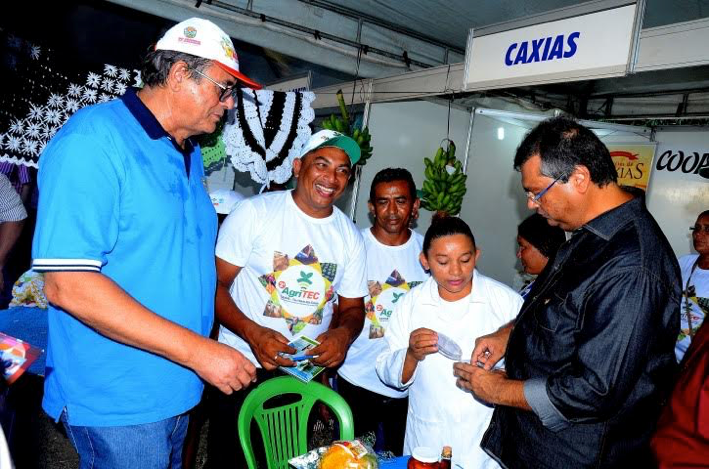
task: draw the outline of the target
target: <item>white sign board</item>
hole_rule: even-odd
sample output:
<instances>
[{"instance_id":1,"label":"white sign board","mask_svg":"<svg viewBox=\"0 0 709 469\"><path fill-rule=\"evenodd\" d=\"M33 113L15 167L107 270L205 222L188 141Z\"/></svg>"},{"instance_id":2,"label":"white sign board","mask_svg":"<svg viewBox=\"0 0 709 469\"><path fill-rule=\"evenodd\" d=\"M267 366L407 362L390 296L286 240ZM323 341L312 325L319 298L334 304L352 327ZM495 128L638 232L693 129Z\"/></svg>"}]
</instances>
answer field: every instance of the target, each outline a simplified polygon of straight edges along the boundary
<instances>
[{"instance_id":1,"label":"white sign board","mask_svg":"<svg viewBox=\"0 0 709 469\"><path fill-rule=\"evenodd\" d=\"M628 70L634 45L637 3L607 10L475 37L474 29L470 32L466 54L464 89L469 91L507 87L534 85L556 82L591 79L625 75Z\"/></svg>"}]
</instances>

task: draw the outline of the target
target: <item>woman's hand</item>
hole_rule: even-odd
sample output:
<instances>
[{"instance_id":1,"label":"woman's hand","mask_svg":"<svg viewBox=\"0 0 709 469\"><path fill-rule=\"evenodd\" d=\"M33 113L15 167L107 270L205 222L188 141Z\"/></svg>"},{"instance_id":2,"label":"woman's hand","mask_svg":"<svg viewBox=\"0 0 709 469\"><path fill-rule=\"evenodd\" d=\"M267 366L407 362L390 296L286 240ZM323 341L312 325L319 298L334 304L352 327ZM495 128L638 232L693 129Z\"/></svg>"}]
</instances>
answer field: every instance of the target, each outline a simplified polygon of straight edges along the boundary
<instances>
[{"instance_id":1,"label":"woman's hand","mask_svg":"<svg viewBox=\"0 0 709 469\"><path fill-rule=\"evenodd\" d=\"M407 352L407 356L410 356L417 361L423 361L426 356L438 352L438 348L437 344L438 340L438 336L436 332L430 329L424 328L420 328L411 332L409 340L409 346Z\"/></svg>"},{"instance_id":2,"label":"woman's hand","mask_svg":"<svg viewBox=\"0 0 709 469\"><path fill-rule=\"evenodd\" d=\"M438 348L437 344L438 340L438 336L435 331L425 328L420 328L411 332L402 371L401 383L407 383L412 377L419 362L424 360L426 356L437 352Z\"/></svg>"}]
</instances>

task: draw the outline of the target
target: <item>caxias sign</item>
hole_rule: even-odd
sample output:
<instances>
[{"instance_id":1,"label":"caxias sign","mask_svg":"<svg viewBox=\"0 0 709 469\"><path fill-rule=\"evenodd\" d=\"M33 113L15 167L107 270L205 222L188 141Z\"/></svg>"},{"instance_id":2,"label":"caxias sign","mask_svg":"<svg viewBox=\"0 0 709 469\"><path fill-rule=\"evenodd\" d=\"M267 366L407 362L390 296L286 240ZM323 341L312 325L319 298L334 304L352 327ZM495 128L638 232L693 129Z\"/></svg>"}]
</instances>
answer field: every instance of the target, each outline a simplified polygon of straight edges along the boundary
<instances>
[{"instance_id":1,"label":"caxias sign","mask_svg":"<svg viewBox=\"0 0 709 469\"><path fill-rule=\"evenodd\" d=\"M464 72L464 89L470 91L517 86L523 86L624 75L632 67L633 61L637 6L633 3L589 12L589 7L567 9L562 13L547 16L555 20L545 21L542 17L536 25L524 20L470 30Z\"/></svg>"},{"instance_id":2,"label":"caxias sign","mask_svg":"<svg viewBox=\"0 0 709 469\"><path fill-rule=\"evenodd\" d=\"M577 41L580 36L580 31L570 33L566 38L564 34L557 35L556 38L549 37L524 41L520 43L512 43L508 48L505 57L505 65L510 66L573 57L577 51Z\"/></svg>"}]
</instances>

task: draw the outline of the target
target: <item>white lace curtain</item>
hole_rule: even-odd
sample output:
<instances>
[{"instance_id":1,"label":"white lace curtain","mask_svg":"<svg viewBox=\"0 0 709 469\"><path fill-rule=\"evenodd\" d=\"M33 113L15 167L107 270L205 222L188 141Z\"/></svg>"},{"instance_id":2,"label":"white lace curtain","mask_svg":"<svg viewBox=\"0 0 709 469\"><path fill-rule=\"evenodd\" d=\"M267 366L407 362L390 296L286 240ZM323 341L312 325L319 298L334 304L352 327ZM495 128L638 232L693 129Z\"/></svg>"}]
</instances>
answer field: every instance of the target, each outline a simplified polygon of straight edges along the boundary
<instances>
[{"instance_id":1,"label":"white lace curtain","mask_svg":"<svg viewBox=\"0 0 709 469\"><path fill-rule=\"evenodd\" d=\"M310 123L314 120L314 111L310 105L316 96L311 92L276 92L268 90L260 90L240 89L237 94L236 105L224 129L223 138L227 154L236 169L243 172L249 172L254 181L266 187L272 182L283 184L292 176L292 162L299 154L300 150L311 135Z\"/></svg>"}]
</instances>

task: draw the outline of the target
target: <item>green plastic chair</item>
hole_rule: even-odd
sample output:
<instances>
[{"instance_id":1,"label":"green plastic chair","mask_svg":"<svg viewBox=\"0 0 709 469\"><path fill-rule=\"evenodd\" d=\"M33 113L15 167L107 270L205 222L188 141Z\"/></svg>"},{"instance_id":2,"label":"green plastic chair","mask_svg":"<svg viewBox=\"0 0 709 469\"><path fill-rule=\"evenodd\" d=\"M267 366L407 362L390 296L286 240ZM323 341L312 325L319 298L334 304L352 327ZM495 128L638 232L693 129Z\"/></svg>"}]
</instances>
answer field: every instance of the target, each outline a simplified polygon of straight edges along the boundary
<instances>
[{"instance_id":1,"label":"green plastic chair","mask_svg":"<svg viewBox=\"0 0 709 469\"><path fill-rule=\"evenodd\" d=\"M340 440L354 440L354 426L352 412L345 400L333 390L316 382L305 383L291 376L283 376L267 380L249 393L240 410L237 424L240 441L249 469L257 469L256 460L251 441L251 423L255 418L263 440L266 460L269 469L288 469L288 459L307 453L308 417L315 402L320 401L330 407L339 420ZM264 408L264 404L272 398L288 394L300 395L301 400L277 407Z\"/></svg>"}]
</instances>

